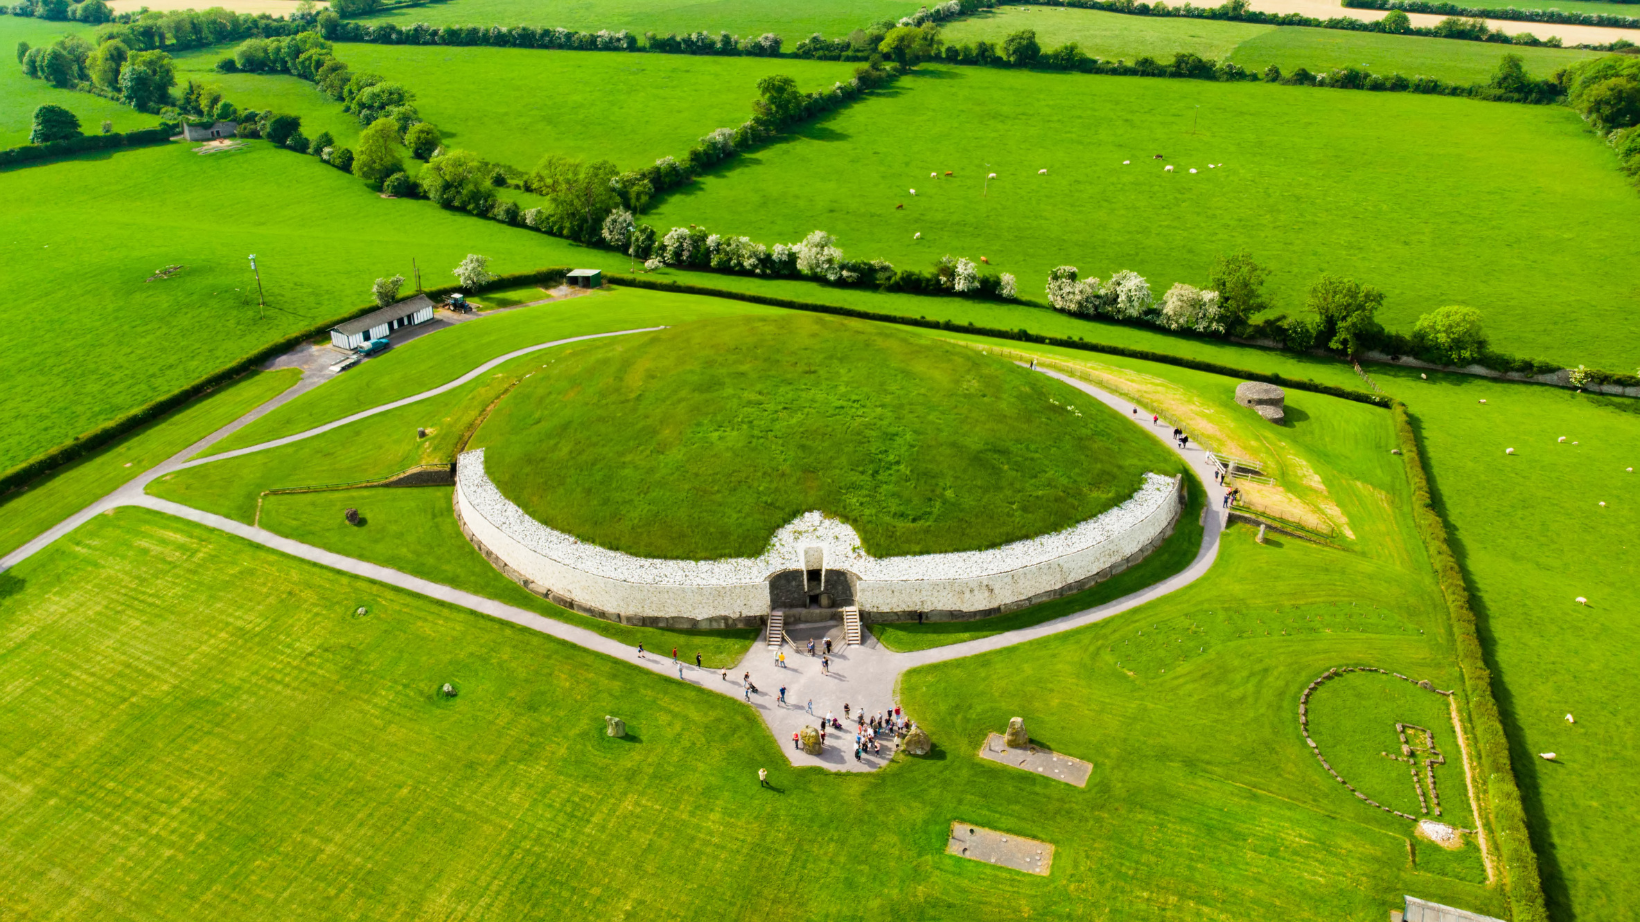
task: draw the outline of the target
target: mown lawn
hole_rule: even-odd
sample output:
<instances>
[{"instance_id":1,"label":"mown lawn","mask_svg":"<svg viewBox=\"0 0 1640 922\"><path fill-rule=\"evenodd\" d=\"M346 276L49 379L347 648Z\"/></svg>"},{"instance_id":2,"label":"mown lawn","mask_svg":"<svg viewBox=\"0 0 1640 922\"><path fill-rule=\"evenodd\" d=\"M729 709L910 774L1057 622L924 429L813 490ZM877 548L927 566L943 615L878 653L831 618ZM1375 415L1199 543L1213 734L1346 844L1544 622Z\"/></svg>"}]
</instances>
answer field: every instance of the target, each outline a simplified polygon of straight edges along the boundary
<instances>
[{"instance_id":1,"label":"mown lawn","mask_svg":"<svg viewBox=\"0 0 1640 922\"><path fill-rule=\"evenodd\" d=\"M367 19L371 21L393 21L404 27L414 23L560 27L579 31L628 30L640 36L651 30L661 35L705 31L715 36L722 30L744 37L772 31L786 39L786 50L815 32L838 38L876 21L897 19L915 12L921 4L911 0L831 0L803 5L774 5L747 0L715 0L678 5L658 0L623 0L593 4L560 0L462 0L384 12Z\"/></svg>"},{"instance_id":2,"label":"mown lawn","mask_svg":"<svg viewBox=\"0 0 1640 922\"><path fill-rule=\"evenodd\" d=\"M97 451L60 468L0 499L0 555L6 555L86 506L294 385L301 374L295 368L278 371L253 373L188 404Z\"/></svg>"},{"instance_id":3,"label":"mown lawn","mask_svg":"<svg viewBox=\"0 0 1640 922\"><path fill-rule=\"evenodd\" d=\"M395 272L410 278L414 258L428 287L449 283L451 268L470 252L488 255L493 271L512 272L552 265L617 263L558 240L441 210L424 202L381 200L354 178L311 159L254 141L248 150L201 157L184 144L95 155L0 173L0 201L5 201L9 232L0 239L0 288L25 295L6 299L0 310L7 331L0 353L10 385L0 393L0 418L8 421L7 437L0 441L0 469L6 469L227 365L272 341L366 306L372 279ZM260 310L246 254L257 254L268 307ZM174 264L186 267L171 279L146 282L159 268Z\"/></svg>"},{"instance_id":4,"label":"mown lawn","mask_svg":"<svg viewBox=\"0 0 1640 922\"><path fill-rule=\"evenodd\" d=\"M77 34L94 43L94 29L77 23L49 21L27 17L0 15L0 47L4 53L0 60L0 149L28 145L36 107L45 104L56 105L67 109L78 116L83 134L100 134L103 120L112 120L114 132L124 132L158 125L158 118L92 94L55 88L44 81L27 77L13 55L20 41L32 47L46 47L68 34Z\"/></svg>"},{"instance_id":5,"label":"mown lawn","mask_svg":"<svg viewBox=\"0 0 1640 922\"><path fill-rule=\"evenodd\" d=\"M0 746L8 792L0 801L0 835L14 871L0 879L0 900L27 915L89 914L110 919L317 917L351 913L367 898L372 919L577 913L602 918L877 918L890 911L917 918L1086 918L1089 906L1123 905L1126 919L1239 919L1254 915L1377 920L1406 893L1500 914L1499 898L1485 887L1409 867L1408 825L1359 804L1323 773L1300 739L1293 710L1301 686L1327 666L1361 661L1449 680L1443 646L1418 632L1435 626L1427 580L1339 582L1334 550L1257 544L1233 531L1217 574L1174 598L1091 629L907 675L904 701L937 741L936 755L863 777L788 768L761 723L741 705L490 619L321 569L146 510L121 510L5 575L0 595ZM1081 790L976 759L981 739L1020 713L1039 741L1095 762L1091 784ZM1059 848L1049 878L1021 875L942 854L954 819L1048 840ZM603 715L622 715L633 734L624 742L603 736ZM772 790L759 790L754 771L769 767ZM1277 618L1312 628L1281 635ZM460 689L454 700L435 695L445 681Z\"/></svg>"},{"instance_id":6,"label":"mown lawn","mask_svg":"<svg viewBox=\"0 0 1640 922\"><path fill-rule=\"evenodd\" d=\"M1522 788L1554 915L1587 919L1631 918L1640 913L1640 880L1616 871L1640 845L1628 805L1640 798L1640 732L1631 716L1640 688L1632 664L1640 632L1640 472L1640 401L1477 379L1376 367L1371 371L1383 387L1409 403L1421 427L1444 514L1452 524L1455 549L1471 580L1512 746L1513 766ZM1553 764L1537 757L1544 751L1558 754Z\"/></svg>"},{"instance_id":7,"label":"mown lawn","mask_svg":"<svg viewBox=\"0 0 1640 922\"><path fill-rule=\"evenodd\" d=\"M463 535L453 513L451 487L388 488L370 488L269 496L263 501L261 526L296 540L389 567L542 614L593 631L634 647L641 643L653 650L680 648L686 660L700 653L707 668L727 668L738 662L759 632L755 629L717 630L670 630L630 626L589 617L559 607L521 588L494 568ZM344 514L350 508L359 511L360 524L349 525Z\"/></svg>"},{"instance_id":8,"label":"mown lawn","mask_svg":"<svg viewBox=\"0 0 1640 922\"><path fill-rule=\"evenodd\" d=\"M1300 310L1308 289L1323 272L1356 278L1387 293L1380 319L1404 331L1423 313L1453 302L1480 307L1496 345L1508 352L1626 369L1639 344L1622 319L1640 289L1640 239L1623 229L1640 222L1640 197L1615 167L1614 157L1568 109L1308 88L926 66L888 95L803 127L792 139L735 161L665 201L650 217L658 228L697 223L722 234L746 234L769 244L798 240L817 227L832 233L851 257L884 257L901 267L926 268L945 254L988 259L994 270L1017 274L1021 291L1038 298L1051 267L1069 264L1101 279L1124 267L1145 274L1158 296L1177 281L1204 285L1217 256L1245 248L1271 269L1270 290L1279 309ZM1087 129L1046 130L1071 111ZM1509 183L1477 184L1477 177L1508 175Z\"/></svg>"},{"instance_id":9,"label":"mown lawn","mask_svg":"<svg viewBox=\"0 0 1640 922\"><path fill-rule=\"evenodd\" d=\"M856 64L785 59L559 51L507 48L346 44L337 46L337 54L354 72L379 74L414 91L417 110L444 133L446 147L471 150L492 161L531 171L547 153L613 161L623 170L642 168L665 156L680 158L703 136L718 128L738 126L751 117L759 80L771 74L791 75L805 92L827 88L851 77Z\"/></svg>"},{"instance_id":10,"label":"mown lawn","mask_svg":"<svg viewBox=\"0 0 1640 922\"><path fill-rule=\"evenodd\" d=\"M1422 37L1184 18L1165 18L1048 6L1007 6L949 23L941 29L947 44L969 44L983 40L998 45L1009 33L1032 29L1045 50L1074 41L1091 57L1132 62L1143 56L1167 63L1180 51L1234 63L1260 72L1274 63L1286 74L1300 67L1315 72L1350 66L1384 74L1425 75L1460 84L1487 83L1504 53L1520 53L1531 72L1544 78L1580 60L1599 56L1599 52L1526 46L1502 48L1496 45Z\"/></svg>"}]
</instances>

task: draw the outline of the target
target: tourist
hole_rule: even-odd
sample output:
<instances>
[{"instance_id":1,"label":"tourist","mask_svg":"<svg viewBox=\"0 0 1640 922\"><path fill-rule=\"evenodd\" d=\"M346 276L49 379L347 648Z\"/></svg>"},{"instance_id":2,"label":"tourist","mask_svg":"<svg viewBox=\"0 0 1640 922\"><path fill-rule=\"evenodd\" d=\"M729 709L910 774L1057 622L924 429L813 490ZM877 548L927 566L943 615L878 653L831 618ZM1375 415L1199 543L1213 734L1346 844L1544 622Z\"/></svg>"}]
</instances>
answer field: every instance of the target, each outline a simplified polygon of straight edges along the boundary
<instances>
[{"instance_id":1,"label":"tourist","mask_svg":"<svg viewBox=\"0 0 1640 922\"><path fill-rule=\"evenodd\" d=\"M823 656L822 659L822 675L829 675L829 657Z\"/></svg>"},{"instance_id":2,"label":"tourist","mask_svg":"<svg viewBox=\"0 0 1640 922\"><path fill-rule=\"evenodd\" d=\"M767 780L767 770L763 768L759 768L758 775L761 787L769 787Z\"/></svg>"},{"instance_id":3,"label":"tourist","mask_svg":"<svg viewBox=\"0 0 1640 922\"><path fill-rule=\"evenodd\" d=\"M850 706L846 701L843 707L845 717L850 716Z\"/></svg>"},{"instance_id":4,"label":"tourist","mask_svg":"<svg viewBox=\"0 0 1640 922\"><path fill-rule=\"evenodd\" d=\"M811 716L813 716L813 702L811 697L807 703L807 713Z\"/></svg>"},{"instance_id":5,"label":"tourist","mask_svg":"<svg viewBox=\"0 0 1640 922\"><path fill-rule=\"evenodd\" d=\"M672 658L675 664L678 660L678 651L675 647L672 652Z\"/></svg>"},{"instance_id":6,"label":"tourist","mask_svg":"<svg viewBox=\"0 0 1640 922\"><path fill-rule=\"evenodd\" d=\"M1229 490L1226 490L1223 499L1223 508L1228 509L1230 505L1233 491Z\"/></svg>"},{"instance_id":7,"label":"tourist","mask_svg":"<svg viewBox=\"0 0 1640 922\"><path fill-rule=\"evenodd\" d=\"M1153 426L1157 424L1159 420L1159 416L1153 414L1152 420Z\"/></svg>"},{"instance_id":8,"label":"tourist","mask_svg":"<svg viewBox=\"0 0 1640 922\"><path fill-rule=\"evenodd\" d=\"M637 652L638 658L643 659L645 652L643 643L639 643L637 648Z\"/></svg>"},{"instance_id":9,"label":"tourist","mask_svg":"<svg viewBox=\"0 0 1640 922\"><path fill-rule=\"evenodd\" d=\"M750 703L751 688L749 684L743 689L743 694L746 701Z\"/></svg>"},{"instance_id":10,"label":"tourist","mask_svg":"<svg viewBox=\"0 0 1640 922\"><path fill-rule=\"evenodd\" d=\"M750 687L751 683L749 671L748 671L743 674L743 686Z\"/></svg>"},{"instance_id":11,"label":"tourist","mask_svg":"<svg viewBox=\"0 0 1640 922\"><path fill-rule=\"evenodd\" d=\"M801 750L800 739L800 731L794 731L793 736L794 750Z\"/></svg>"},{"instance_id":12,"label":"tourist","mask_svg":"<svg viewBox=\"0 0 1640 922\"><path fill-rule=\"evenodd\" d=\"M787 688L783 684L779 689L779 693L778 700L781 705L785 705L786 701L786 694Z\"/></svg>"},{"instance_id":13,"label":"tourist","mask_svg":"<svg viewBox=\"0 0 1640 922\"><path fill-rule=\"evenodd\" d=\"M807 641L807 652L811 657L815 655L815 643L812 638Z\"/></svg>"},{"instance_id":14,"label":"tourist","mask_svg":"<svg viewBox=\"0 0 1640 922\"><path fill-rule=\"evenodd\" d=\"M828 709L823 726L830 725L834 718L833 712Z\"/></svg>"},{"instance_id":15,"label":"tourist","mask_svg":"<svg viewBox=\"0 0 1640 922\"><path fill-rule=\"evenodd\" d=\"M722 670L721 677L722 681L727 681L727 673L726 668Z\"/></svg>"},{"instance_id":16,"label":"tourist","mask_svg":"<svg viewBox=\"0 0 1640 922\"><path fill-rule=\"evenodd\" d=\"M785 657L783 651L779 653L778 660L779 664L782 668L786 668L786 662Z\"/></svg>"},{"instance_id":17,"label":"tourist","mask_svg":"<svg viewBox=\"0 0 1640 922\"><path fill-rule=\"evenodd\" d=\"M695 655L695 660L697 668L702 668L702 656L698 651Z\"/></svg>"},{"instance_id":18,"label":"tourist","mask_svg":"<svg viewBox=\"0 0 1640 922\"><path fill-rule=\"evenodd\" d=\"M829 637L824 640L825 653L828 655L833 652L833 645L832 641Z\"/></svg>"},{"instance_id":19,"label":"tourist","mask_svg":"<svg viewBox=\"0 0 1640 922\"><path fill-rule=\"evenodd\" d=\"M1188 446L1189 438L1188 434L1181 434L1181 448L1187 448Z\"/></svg>"},{"instance_id":20,"label":"tourist","mask_svg":"<svg viewBox=\"0 0 1640 922\"><path fill-rule=\"evenodd\" d=\"M675 661L675 665L677 669L680 680L684 679L683 668L682 664Z\"/></svg>"},{"instance_id":21,"label":"tourist","mask_svg":"<svg viewBox=\"0 0 1640 922\"><path fill-rule=\"evenodd\" d=\"M822 748L824 747L827 730L826 726L823 723L820 729L820 741Z\"/></svg>"}]
</instances>

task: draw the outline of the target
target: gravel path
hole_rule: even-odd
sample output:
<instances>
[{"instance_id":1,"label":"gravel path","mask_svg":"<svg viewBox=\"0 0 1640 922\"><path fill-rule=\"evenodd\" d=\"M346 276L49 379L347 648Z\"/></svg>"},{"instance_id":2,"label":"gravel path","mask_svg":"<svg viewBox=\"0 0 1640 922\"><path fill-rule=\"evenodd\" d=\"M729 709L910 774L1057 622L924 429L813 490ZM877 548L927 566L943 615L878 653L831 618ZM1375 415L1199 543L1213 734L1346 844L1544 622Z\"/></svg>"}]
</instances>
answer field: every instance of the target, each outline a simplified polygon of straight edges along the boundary
<instances>
[{"instance_id":1,"label":"gravel path","mask_svg":"<svg viewBox=\"0 0 1640 922\"><path fill-rule=\"evenodd\" d=\"M328 379L324 370L307 370L296 385L106 496L0 560L0 572L21 562L100 512L121 506L141 506L201 524L296 557L483 613L714 692L746 701L757 710L794 765L818 765L832 770L869 771L881 766L892 754L894 744L884 739L882 755L853 760L853 732L833 732L820 756L811 756L792 747L792 735L832 711L841 721L845 702L853 713L892 711L900 677L907 669L984 653L1091 624L1169 594L1202 576L1215 560L1224 518L1216 503L1209 503L1201 546L1193 562L1183 571L1121 599L1034 626L968 642L908 653L891 652L867 631L861 646L844 647L839 624L793 625L787 630L799 647L785 647L785 665L759 639L739 664L731 670L698 669L690 662L673 662L668 651L638 651L589 630L402 572L285 538L267 530L145 494L146 485L170 472L286 445L447 391L508 360L546 348L589 339L662 329L658 327L558 340L509 352L442 386L287 437L192 461L186 459ZM1090 395L1149 430L1183 458L1204 484L1215 480L1202 448L1179 449L1168 439L1172 429L1150 424L1149 412L1089 384L1046 369L1036 369ZM805 654L809 638L822 650L828 635L835 646L826 675L820 658ZM759 691L748 695L741 680L747 673ZM687 660L693 653L683 646L678 653ZM780 687L786 686L786 703L779 701Z\"/></svg>"}]
</instances>

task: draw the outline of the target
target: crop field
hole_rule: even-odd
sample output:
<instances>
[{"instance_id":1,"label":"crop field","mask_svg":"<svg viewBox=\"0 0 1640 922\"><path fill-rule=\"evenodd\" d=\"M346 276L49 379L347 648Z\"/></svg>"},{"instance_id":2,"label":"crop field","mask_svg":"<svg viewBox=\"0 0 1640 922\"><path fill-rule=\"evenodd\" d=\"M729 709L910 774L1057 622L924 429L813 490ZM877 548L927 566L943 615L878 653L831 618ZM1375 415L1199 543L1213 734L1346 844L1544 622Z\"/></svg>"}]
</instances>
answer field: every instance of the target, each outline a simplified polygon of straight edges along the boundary
<instances>
[{"instance_id":1,"label":"crop field","mask_svg":"<svg viewBox=\"0 0 1640 922\"><path fill-rule=\"evenodd\" d=\"M1118 269L1137 270L1159 293L1177 281L1203 285L1216 257L1246 248L1273 270L1269 284L1277 307L1297 312L1310 285L1323 273L1352 277L1386 292L1381 321L1404 331L1426 311L1451 303L1479 306L1496 346L1506 351L1597 366L1627 366L1638 345L1621 320L1639 292L1640 238L1618 230L1640 221L1640 197L1570 110L1437 98L1303 88L929 67L886 97L825 118L671 196L651 214L657 228L693 223L769 243L796 241L816 227L829 231L854 258L885 258L900 267L926 268L944 255L987 258L994 270L1015 273L1021 291L1038 298L1051 267L1069 264L1102 279ZM1041 131L1068 111L1082 112L1087 130ZM1508 174L1513 180L1477 191L1475 177ZM970 126L987 125L984 143L976 143Z\"/></svg>"},{"instance_id":2,"label":"crop field","mask_svg":"<svg viewBox=\"0 0 1640 922\"><path fill-rule=\"evenodd\" d=\"M264 345L366 305L373 278L395 273L409 277L416 258L427 286L450 284L449 270L468 252L487 254L497 272L570 264L612 265L616 260L547 237L441 210L422 202L384 202L355 179L311 158L259 145L233 153L196 156L189 144L83 157L0 173L0 200L6 201L12 231L0 240L0 284L12 291L49 291L50 311L26 298L8 298L0 312L8 330L0 354L11 380L28 383L0 392L0 417L13 423L0 448L2 470L211 373ZM257 254L268 306L260 311L246 255ZM159 268L185 266L174 278L146 282Z\"/></svg>"},{"instance_id":3,"label":"crop field","mask_svg":"<svg viewBox=\"0 0 1640 922\"><path fill-rule=\"evenodd\" d=\"M448 147L472 150L490 160L530 171L548 153L613 161L623 169L637 169L667 155L681 158L699 138L720 127L737 127L751 116L759 79L772 74L791 75L804 91L818 90L850 77L858 65L785 59L562 51L500 48L345 44L336 53L355 72L376 73L411 88L420 114L440 128Z\"/></svg>"},{"instance_id":4,"label":"crop field","mask_svg":"<svg viewBox=\"0 0 1640 922\"><path fill-rule=\"evenodd\" d=\"M1047 50L1075 41L1088 56L1131 62L1146 56L1165 63L1183 51L1261 71L1273 64L1288 74L1301 66L1313 72L1351 66L1385 74L1425 75L1460 84L1487 83L1504 53L1520 53L1530 71L1545 77L1577 61L1598 56L1597 52L1524 46L1503 48L1498 45L1422 37L1184 18L1165 18L1046 6L1008 6L950 22L941 28L947 44L968 44L984 40L998 45L1011 33L1026 29L1035 31L1040 45Z\"/></svg>"},{"instance_id":5,"label":"crop field","mask_svg":"<svg viewBox=\"0 0 1640 922\"><path fill-rule=\"evenodd\" d=\"M1640 690L1631 662L1640 640L1640 472L1640 416L1634 400L1431 374L1428 382L1406 369L1373 370L1381 385L1413 406L1421 425L1443 511L1453 525L1454 544L1472 581L1513 743L1512 755L1543 867L1552 910L1561 918L1615 919L1633 916L1640 903L1640 884L1630 875L1605 873L1640 847L1640 834L1620 805L1640 799L1640 737L1630 713ZM1554 763L1538 757L1547 751L1557 754Z\"/></svg>"},{"instance_id":6,"label":"crop field","mask_svg":"<svg viewBox=\"0 0 1640 922\"><path fill-rule=\"evenodd\" d=\"M4 57L0 59L0 150L28 144L34 111L39 105L48 104L64 107L78 116L83 134L99 134L103 120L110 120L116 133L156 126L157 118L91 94L55 88L43 81L27 77L12 56L19 42L26 42L32 47L47 46L68 34L77 34L91 40L93 29L77 23L48 21L0 14L0 49L4 49Z\"/></svg>"},{"instance_id":7,"label":"crop field","mask_svg":"<svg viewBox=\"0 0 1640 922\"><path fill-rule=\"evenodd\" d=\"M525 25L566 28L580 31L627 30L641 36L650 30L659 34L705 31L715 35L724 30L743 37L773 32L784 38L788 47L815 33L838 38L878 21L895 20L915 12L922 5L914 0L833 0L791 7L748 0L716 0L680 5L658 0L621 0L596 4L538 0L458 0L378 13L370 21L392 20L403 26L419 22L437 25Z\"/></svg>"}]
</instances>

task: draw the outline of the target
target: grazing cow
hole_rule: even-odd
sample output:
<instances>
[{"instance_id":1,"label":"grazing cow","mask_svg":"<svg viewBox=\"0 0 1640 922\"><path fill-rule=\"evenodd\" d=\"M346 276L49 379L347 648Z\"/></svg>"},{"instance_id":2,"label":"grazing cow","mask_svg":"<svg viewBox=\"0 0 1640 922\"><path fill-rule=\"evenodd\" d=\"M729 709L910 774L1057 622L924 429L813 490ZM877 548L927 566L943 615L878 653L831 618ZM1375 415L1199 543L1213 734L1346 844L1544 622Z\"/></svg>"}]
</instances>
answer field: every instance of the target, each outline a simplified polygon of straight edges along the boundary
<instances>
[{"instance_id":1,"label":"grazing cow","mask_svg":"<svg viewBox=\"0 0 1640 922\"><path fill-rule=\"evenodd\" d=\"M946 171L944 175L948 177L952 176L954 172L950 171Z\"/></svg>"},{"instance_id":2,"label":"grazing cow","mask_svg":"<svg viewBox=\"0 0 1640 922\"><path fill-rule=\"evenodd\" d=\"M903 203L901 203L896 205L896 210L903 210L904 206Z\"/></svg>"},{"instance_id":3,"label":"grazing cow","mask_svg":"<svg viewBox=\"0 0 1640 922\"><path fill-rule=\"evenodd\" d=\"M988 258L981 256L980 261L988 265L989 263Z\"/></svg>"},{"instance_id":4,"label":"grazing cow","mask_svg":"<svg viewBox=\"0 0 1640 922\"><path fill-rule=\"evenodd\" d=\"M1162 154L1157 154L1153 155L1153 159L1161 160L1166 158Z\"/></svg>"}]
</instances>

